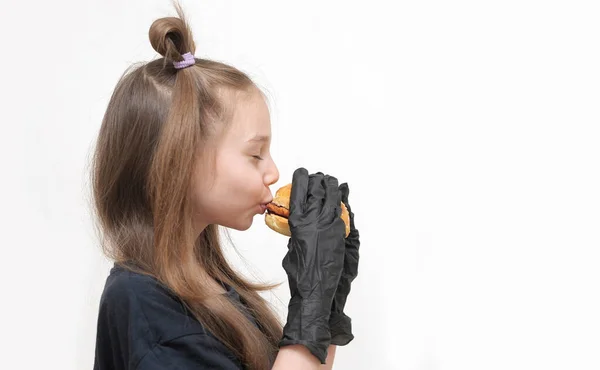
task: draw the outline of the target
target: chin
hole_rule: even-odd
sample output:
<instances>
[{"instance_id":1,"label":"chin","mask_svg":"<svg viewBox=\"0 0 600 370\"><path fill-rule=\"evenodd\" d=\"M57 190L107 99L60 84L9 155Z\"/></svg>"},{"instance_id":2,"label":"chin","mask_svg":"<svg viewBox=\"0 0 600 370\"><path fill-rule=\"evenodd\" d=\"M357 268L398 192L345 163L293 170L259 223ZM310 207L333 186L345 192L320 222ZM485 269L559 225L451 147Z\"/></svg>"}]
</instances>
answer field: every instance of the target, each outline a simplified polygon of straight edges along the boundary
<instances>
[{"instance_id":1,"label":"chin","mask_svg":"<svg viewBox=\"0 0 600 370\"><path fill-rule=\"evenodd\" d=\"M221 226L240 231L245 231L249 229L253 223L253 217L250 217L247 219L236 220L236 222L230 223L225 223L221 224Z\"/></svg>"}]
</instances>

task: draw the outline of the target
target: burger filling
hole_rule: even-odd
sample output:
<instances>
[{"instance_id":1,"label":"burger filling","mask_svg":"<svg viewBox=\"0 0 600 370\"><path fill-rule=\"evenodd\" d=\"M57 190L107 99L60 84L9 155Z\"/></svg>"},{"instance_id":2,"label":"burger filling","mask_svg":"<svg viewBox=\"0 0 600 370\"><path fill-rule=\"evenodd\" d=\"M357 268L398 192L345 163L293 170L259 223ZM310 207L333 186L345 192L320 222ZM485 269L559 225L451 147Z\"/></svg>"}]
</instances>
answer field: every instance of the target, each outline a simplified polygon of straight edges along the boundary
<instances>
[{"instance_id":1,"label":"burger filling","mask_svg":"<svg viewBox=\"0 0 600 370\"><path fill-rule=\"evenodd\" d=\"M288 218L289 216L289 211L287 208L279 206L273 203L269 203L267 206L267 213L274 214L283 217Z\"/></svg>"}]
</instances>

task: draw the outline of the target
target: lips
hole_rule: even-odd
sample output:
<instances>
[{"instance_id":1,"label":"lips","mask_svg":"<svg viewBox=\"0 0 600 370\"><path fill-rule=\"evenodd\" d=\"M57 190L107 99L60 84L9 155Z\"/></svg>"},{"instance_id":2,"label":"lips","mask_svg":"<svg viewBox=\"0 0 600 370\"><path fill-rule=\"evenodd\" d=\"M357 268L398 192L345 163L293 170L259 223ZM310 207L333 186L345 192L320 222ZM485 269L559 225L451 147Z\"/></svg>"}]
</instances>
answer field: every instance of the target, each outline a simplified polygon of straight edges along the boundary
<instances>
[{"instance_id":1,"label":"lips","mask_svg":"<svg viewBox=\"0 0 600 370\"><path fill-rule=\"evenodd\" d=\"M272 199L271 197L269 200L260 204L259 207L261 212L259 213L264 214L268 209L268 205L271 203Z\"/></svg>"}]
</instances>

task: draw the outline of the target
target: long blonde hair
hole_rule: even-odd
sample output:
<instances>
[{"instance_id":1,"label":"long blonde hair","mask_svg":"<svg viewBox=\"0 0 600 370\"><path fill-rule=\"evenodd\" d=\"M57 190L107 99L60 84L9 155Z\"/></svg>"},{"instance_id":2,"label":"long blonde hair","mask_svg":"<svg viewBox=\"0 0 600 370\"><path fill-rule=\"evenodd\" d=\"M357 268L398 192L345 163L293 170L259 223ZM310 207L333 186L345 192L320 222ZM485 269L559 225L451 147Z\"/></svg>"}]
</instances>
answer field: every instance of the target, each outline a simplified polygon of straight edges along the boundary
<instances>
[{"instance_id":1,"label":"long blonde hair","mask_svg":"<svg viewBox=\"0 0 600 370\"><path fill-rule=\"evenodd\" d=\"M219 62L196 58L193 66L178 70L171 63L182 60L182 54L195 51L192 34L180 5L174 3L179 17L158 18L149 29L150 44L163 57L142 65L134 66L122 76L112 95L102 122L94 153L92 173L92 189L94 208L103 240L102 247L107 256L120 264L131 263L140 272L153 276L177 294L200 322L240 358L249 369L269 369L277 352L277 344L282 334L281 324L268 304L258 293L273 287L248 282L233 270L223 254L217 225L210 225L198 236L194 234L189 189L198 151L214 138L216 124L227 125L231 117L232 102L225 101L223 91L250 93L260 91L247 75L235 68ZM234 287L256 321L257 327L224 295L208 295L207 280L199 278L201 273Z\"/></svg>"}]
</instances>

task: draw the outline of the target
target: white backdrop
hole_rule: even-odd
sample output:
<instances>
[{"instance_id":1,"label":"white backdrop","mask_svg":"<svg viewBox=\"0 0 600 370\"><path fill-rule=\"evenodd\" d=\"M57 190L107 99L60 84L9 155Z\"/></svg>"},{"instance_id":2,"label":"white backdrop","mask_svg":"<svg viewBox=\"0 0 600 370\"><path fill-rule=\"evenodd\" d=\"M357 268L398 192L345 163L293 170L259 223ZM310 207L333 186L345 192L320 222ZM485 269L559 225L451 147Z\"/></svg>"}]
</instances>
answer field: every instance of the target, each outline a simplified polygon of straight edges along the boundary
<instances>
[{"instance_id":1,"label":"white backdrop","mask_svg":"<svg viewBox=\"0 0 600 370\"><path fill-rule=\"evenodd\" d=\"M296 166L329 173L350 184L351 202L362 239L360 273L353 286L347 309L354 322L356 340L337 352L335 369L487 370L600 369L600 227L599 126L600 72L600 10L597 1L338 1L186 1L182 2L191 21L197 46L196 56L227 62L249 73L270 95L274 140L272 150L282 178L272 189L289 182ZM2 132L0 136L3 257L1 261L0 369L91 369L93 362L97 305L110 264L100 255L90 218L87 195L87 165L95 136L113 87L127 65L156 58L146 35L154 18L176 14L168 0L90 1L43 1L1 2L2 23ZM289 295L281 263L287 239L268 230L259 216L249 231L230 233L244 262L230 249L229 254L238 268L268 282L284 282L270 297L283 315Z\"/></svg>"}]
</instances>

